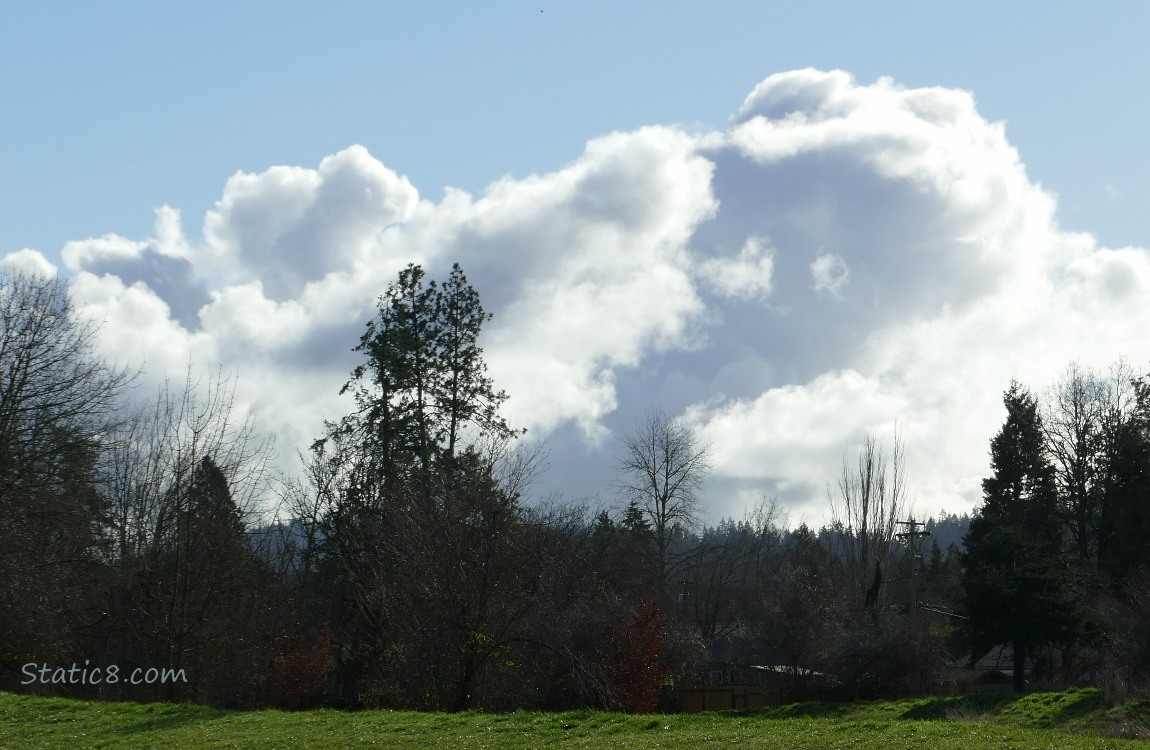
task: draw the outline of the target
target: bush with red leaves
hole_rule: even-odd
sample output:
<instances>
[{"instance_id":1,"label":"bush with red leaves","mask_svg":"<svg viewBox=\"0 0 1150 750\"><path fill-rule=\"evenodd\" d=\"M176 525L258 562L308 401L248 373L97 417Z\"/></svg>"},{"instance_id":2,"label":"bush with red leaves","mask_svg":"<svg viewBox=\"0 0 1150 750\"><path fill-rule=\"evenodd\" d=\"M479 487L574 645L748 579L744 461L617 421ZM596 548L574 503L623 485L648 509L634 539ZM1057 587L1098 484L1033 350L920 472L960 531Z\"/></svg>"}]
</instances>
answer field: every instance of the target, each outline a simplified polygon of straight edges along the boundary
<instances>
[{"instance_id":1,"label":"bush with red leaves","mask_svg":"<svg viewBox=\"0 0 1150 750\"><path fill-rule=\"evenodd\" d=\"M315 701L331 663L330 633L327 628L320 632L314 643L309 645L297 634L285 628L281 630L275 642L272 660L267 677L264 682L268 703L279 708L296 709L307 706Z\"/></svg>"},{"instance_id":2,"label":"bush with red leaves","mask_svg":"<svg viewBox=\"0 0 1150 750\"><path fill-rule=\"evenodd\" d=\"M644 599L634 619L628 624L621 624L619 628L608 627L606 633L610 646L608 654L600 652L598 662L608 686L604 699L607 708L637 714L653 712L657 706L661 687L669 670L662 660L662 650L667 634L660 617L660 610L653 601Z\"/></svg>"}]
</instances>

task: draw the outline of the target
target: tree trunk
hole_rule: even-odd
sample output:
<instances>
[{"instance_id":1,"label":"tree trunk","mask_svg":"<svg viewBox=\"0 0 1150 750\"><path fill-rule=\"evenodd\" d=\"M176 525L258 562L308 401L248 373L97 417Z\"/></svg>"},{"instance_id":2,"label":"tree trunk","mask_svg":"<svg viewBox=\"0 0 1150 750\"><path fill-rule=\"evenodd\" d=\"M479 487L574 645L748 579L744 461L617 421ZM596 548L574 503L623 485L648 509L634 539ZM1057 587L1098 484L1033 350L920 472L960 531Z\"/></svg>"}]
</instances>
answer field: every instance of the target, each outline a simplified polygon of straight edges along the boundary
<instances>
[{"instance_id":1,"label":"tree trunk","mask_svg":"<svg viewBox=\"0 0 1150 750\"><path fill-rule=\"evenodd\" d=\"M1025 644L1017 641L1013 645L1013 688L1016 693L1023 693L1026 689L1025 668L1026 654L1027 650Z\"/></svg>"}]
</instances>

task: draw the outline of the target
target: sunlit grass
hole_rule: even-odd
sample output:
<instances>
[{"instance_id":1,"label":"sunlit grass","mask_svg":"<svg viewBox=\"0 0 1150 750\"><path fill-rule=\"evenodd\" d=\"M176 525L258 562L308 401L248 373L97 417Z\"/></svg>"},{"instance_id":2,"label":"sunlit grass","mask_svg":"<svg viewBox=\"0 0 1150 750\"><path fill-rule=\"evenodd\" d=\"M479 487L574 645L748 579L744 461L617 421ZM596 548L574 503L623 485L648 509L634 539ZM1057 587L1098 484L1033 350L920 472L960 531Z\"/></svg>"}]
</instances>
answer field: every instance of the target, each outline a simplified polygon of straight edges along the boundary
<instances>
[{"instance_id":1,"label":"sunlit grass","mask_svg":"<svg viewBox=\"0 0 1150 750\"><path fill-rule=\"evenodd\" d=\"M1145 731L1150 725L1150 711L1144 703L1108 709L1096 691L1035 694L1016 699L1008 695L843 704L802 704L719 714L629 716L595 711L552 713L521 712L497 715L473 713L446 714L385 711L341 712L330 710L290 713L275 711L225 711L190 705L81 702L0 693L0 748L21 748L254 748L625 748L849 748L860 750L899 748L1111 748L1146 747L1148 743L1105 735Z\"/></svg>"}]
</instances>

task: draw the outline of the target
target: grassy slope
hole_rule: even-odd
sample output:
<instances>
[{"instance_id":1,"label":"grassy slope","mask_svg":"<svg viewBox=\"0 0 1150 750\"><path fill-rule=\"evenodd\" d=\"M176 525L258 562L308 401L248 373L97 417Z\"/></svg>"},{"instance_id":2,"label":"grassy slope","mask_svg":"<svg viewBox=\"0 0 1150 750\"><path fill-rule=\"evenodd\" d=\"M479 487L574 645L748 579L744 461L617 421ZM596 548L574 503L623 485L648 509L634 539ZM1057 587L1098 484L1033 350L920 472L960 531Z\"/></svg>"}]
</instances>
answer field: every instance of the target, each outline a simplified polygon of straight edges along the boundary
<instances>
[{"instance_id":1,"label":"grassy slope","mask_svg":"<svg viewBox=\"0 0 1150 750\"><path fill-rule=\"evenodd\" d=\"M0 693L0 748L20 748L324 748L685 748L851 748L855 750L902 748L1109 748L1150 747L1148 742L1102 737L1102 733L1150 727L1150 706L1138 703L1107 710L1095 690L1066 693L1036 694L1015 700L1006 695L975 700L939 699L832 705L804 704L735 713L636 717L588 711L548 714L522 712L508 715L415 713L383 711L344 713L326 710L298 713L270 711L232 712L187 705L94 703Z\"/></svg>"}]
</instances>

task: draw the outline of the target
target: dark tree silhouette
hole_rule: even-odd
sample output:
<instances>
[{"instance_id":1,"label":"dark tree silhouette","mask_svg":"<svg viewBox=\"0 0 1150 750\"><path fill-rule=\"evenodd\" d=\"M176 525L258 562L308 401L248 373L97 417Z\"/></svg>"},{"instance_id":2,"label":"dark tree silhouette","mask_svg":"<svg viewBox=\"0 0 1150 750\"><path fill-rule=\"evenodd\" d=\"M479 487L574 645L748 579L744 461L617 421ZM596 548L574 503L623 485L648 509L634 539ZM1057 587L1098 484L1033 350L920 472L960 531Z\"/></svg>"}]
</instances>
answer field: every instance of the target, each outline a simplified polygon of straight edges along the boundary
<instances>
[{"instance_id":1,"label":"dark tree silhouette","mask_svg":"<svg viewBox=\"0 0 1150 750\"><path fill-rule=\"evenodd\" d=\"M100 555L97 531L107 514L106 502L97 489L100 458L107 436L120 418L116 407L131 376L96 356L96 327L75 314L65 281L0 267L0 540L0 682L7 670L27 661L65 658L75 649L79 628L99 614L87 611L94 567Z\"/></svg>"},{"instance_id":2,"label":"dark tree silhouette","mask_svg":"<svg viewBox=\"0 0 1150 750\"><path fill-rule=\"evenodd\" d=\"M1073 601L1070 576L1059 557L1061 541L1054 470L1047 456L1042 424L1034 398L1016 381L1003 397L1008 417L991 444L992 476L983 481L983 502L965 539L963 584L974 659L982 656L997 644L1008 643L1014 648L1013 683L1017 692L1026 689L1025 667L1028 659L1038 656L1040 648L1055 643L1071 643L1079 633L1080 623Z\"/></svg>"}]
</instances>

